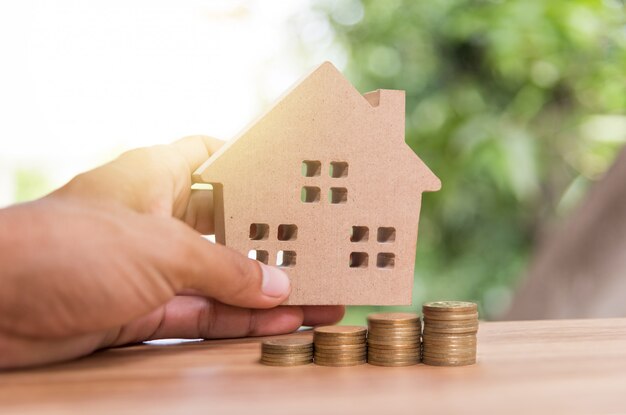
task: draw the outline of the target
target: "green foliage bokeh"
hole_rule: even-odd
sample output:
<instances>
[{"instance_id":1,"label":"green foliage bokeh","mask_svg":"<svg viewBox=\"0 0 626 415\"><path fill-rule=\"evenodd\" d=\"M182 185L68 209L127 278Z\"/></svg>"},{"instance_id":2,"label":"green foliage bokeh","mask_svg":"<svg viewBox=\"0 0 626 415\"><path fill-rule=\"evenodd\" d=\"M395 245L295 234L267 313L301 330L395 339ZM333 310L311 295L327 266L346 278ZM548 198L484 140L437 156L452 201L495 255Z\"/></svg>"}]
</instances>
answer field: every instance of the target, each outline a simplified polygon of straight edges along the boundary
<instances>
[{"instance_id":1,"label":"green foliage bokeh","mask_svg":"<svg viewBox=\"0 0 626 415\"><path fill-rule=\"evenodd\" d=\"M324 18L333 40L329 48L339 46L346 61L346 74L361 92L380 88L405 90L407 94L407 142L444 182L442 191L424 195L417 254L414 305L430 299L450 298L478 300L484 317L495 317L506 308L540 233L553 221L569 212L593 180L597 180L610 164L626 135L626 38L624 4L618 1L542 0L482 1L473 0L395 1L315 1L310 16L300 17L293 28L305 50L313 19L319 30L325 29L318 21ZM363 323L363 316L376 308L352 307L345 321Z\"/></svg>"}]
</instances>

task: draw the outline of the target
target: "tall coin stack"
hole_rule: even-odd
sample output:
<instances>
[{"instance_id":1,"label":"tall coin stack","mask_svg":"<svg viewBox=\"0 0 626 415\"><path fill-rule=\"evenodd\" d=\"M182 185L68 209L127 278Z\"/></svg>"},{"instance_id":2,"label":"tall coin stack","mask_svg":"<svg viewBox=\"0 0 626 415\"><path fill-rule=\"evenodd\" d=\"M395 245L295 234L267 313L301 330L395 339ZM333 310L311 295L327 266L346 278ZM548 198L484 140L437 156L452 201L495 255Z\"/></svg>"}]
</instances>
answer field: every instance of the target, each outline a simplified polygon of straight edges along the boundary
<instances>
[{"instance_id":1,"label":"tall coin stack","mask_svg":"<svg viewBox=\"0 0 626 415\"><path fill-rule=\"evenodd\" d=\"M478 318L477 305L471 302L449 301L437 301L423 304L424 327L423 334L423 352L422 359L424 364L438 366L462 366L476 363L476 351L477 341L476 334L478 330Z\"/></svg>"},{"instance_id":2,"label":"tall coin stack","mask_svg":"<svg viewBox=\"0 0 626 415\"><path fill-rule=\"evenodd\" d=\"M411 313L380 313L368 315L368 363L380 366L407 366L419 363L420 359L420 344L421 324L419 315Z\"/></svg>"},{"instance_id":3,"label":"tall coin stack","mask_svg":"<svg viewBox=\"0 0 626 415\"><path fill-rule=\"evenodd\" d=\"M323 326L314 329L314 362L319 365L328 366L352 366L366 363L366 337L367 331L365 327L357 326Z\"/></svg>"},{"instance_id":4,"label":"tall coin stack","mask_svg":"<svg viewBox=\"0 0 626 415\"><path fill-rule=\"evenodd\" d=\"M261 363L272 366L297 366L312 363L313 357L313 344L310 339L298 338L282 338L284 339L267 340L262 343L262 350Z\"/></svg>"}]
</instances>

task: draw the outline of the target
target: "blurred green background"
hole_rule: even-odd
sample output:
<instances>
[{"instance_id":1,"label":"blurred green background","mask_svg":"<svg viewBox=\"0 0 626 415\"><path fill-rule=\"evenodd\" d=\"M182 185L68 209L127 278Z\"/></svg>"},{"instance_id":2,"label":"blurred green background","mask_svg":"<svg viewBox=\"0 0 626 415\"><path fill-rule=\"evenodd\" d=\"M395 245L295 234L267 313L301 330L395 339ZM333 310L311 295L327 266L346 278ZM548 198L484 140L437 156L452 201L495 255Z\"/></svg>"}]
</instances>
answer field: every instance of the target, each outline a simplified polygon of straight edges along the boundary
<instances>
[{"instance_id":1,"label":"blurred green background","mask_svg":"<svg viewBox=\"0 0 626 415\"><path fill-rule=\"evenodd\" d=\"M626 135L626 27L623 1L560 1L530 0L491 1L445 0L423 2L411 0L314 2L312 19L326 18L334 33L333 42L345 52L348 77L361 92L379 88L407 90L407 142L444 182L441 192L424 195L416 267L414 310L424 301L434 299L465 299L479 302L483 318L495 318L506 309L538 239L557 220L570 212L594 180L598 179L611 164ZM363 324L365 315L377 307L351 307L344 322ZM307 17L301 17L293 29L302 39ZM302 42L303 53L307 55L307 42Z\"/></svg>"},{"instance_id":2,"label":"blurred green background","mask_svg":"<svg viewBox=\"0 0 626 415\"><path fill-rule=\"evenodd\" d=\"M185 135L205 132L227 140L300 76L326 59L332 61L362 93L380 88L407 90L407 142L443 181L441 192L424 194L416 264L414 309L428 299L463 299L477 301L483 318L497 318L507 307L540 239L576 207L590 185L602 176L626 140L626 19L624 1L540 0L479 1L475 0L341 0L296 0L289 2L195 0L154 4L148 0L122 3L102 2L81 7L69 0L58 0L33 7L15 1L0 5L5 44L0 48L13 64L0 67L0 106L8 116L0 124L0 205L33 199L64 183L75 174L107 160L131 147L168 142ZM351 307L344 321L362 324L372 307Z\"/></svg>"}]
</instances>

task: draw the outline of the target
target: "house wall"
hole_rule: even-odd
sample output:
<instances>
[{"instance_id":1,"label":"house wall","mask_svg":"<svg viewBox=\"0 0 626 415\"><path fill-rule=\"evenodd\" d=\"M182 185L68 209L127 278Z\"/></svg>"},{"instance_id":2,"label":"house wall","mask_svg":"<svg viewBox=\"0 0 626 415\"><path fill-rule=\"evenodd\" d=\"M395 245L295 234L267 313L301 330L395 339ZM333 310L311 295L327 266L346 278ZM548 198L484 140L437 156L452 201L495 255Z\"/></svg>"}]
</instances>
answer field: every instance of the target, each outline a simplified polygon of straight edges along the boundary
<instances>
[{"instance_id":1,"label":"house wall","mask_svg":"<svg viewBox=\"0 0 626 415\"><path fill-rule=\"evenodd\" d=\"M275 266L278 251L295 253L295 263L284 267L294 283L288 304L410 304L422 186L414 155L404 142L404 94L400 91L385 91L377 107L373 107L342 77L331 74L308 78L240 137L204 171L202 178L209 182L223 184L225 244L243 253L253 250L261 252L260 259ZM279 241L279 225L293 225L298 228L295 239ZM395 228L394 241L378 242L378 228ZM347 174L337 177L330 176L331 162L347 163ZM351 242L352 226L367 227L369 237ZM311 201L302 200L303 187L320 193L308 192ZM310 174L303 170L304 161L309 163Z\"/></svg>"}]
</instances>

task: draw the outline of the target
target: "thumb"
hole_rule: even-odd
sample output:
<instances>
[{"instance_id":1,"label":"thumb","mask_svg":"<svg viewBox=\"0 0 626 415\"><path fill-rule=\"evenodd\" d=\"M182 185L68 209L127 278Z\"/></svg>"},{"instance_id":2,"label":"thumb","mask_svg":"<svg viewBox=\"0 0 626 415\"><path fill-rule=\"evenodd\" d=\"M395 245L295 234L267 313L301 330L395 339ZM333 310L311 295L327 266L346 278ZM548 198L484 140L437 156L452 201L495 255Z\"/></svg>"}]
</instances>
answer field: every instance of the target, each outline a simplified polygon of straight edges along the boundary
<instances>
[{"instance_id":1,"label":"thumb","mask_svg":"<svg viewBox=\"0 0 626 415\"><path fill-rule=\"evenodd\" d=\"M266 265L250 259L228 247L210 242L200 237L198 233L181 224L182 238L174 243L175 248L171 251L168 276L174 279L173 286L193 290L204 296L213 298L223 303L241 307L256 308L269 308L277 306L286 300L289 295L291 288L290 280L287 274L279 268Z\"/></svg>"}]
</instances>

